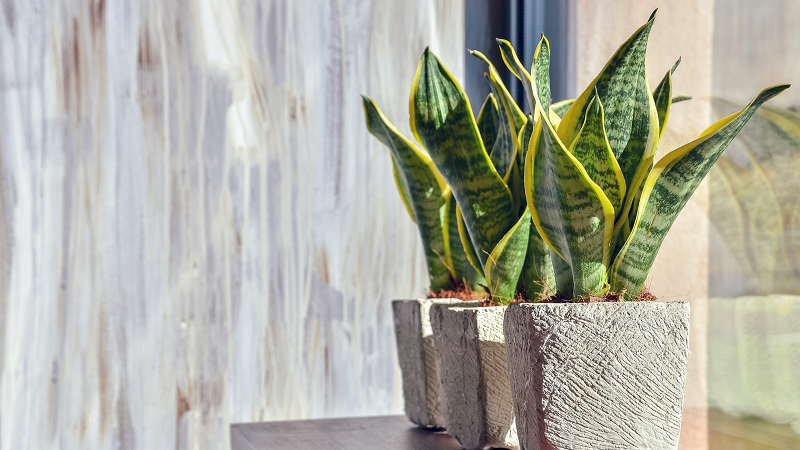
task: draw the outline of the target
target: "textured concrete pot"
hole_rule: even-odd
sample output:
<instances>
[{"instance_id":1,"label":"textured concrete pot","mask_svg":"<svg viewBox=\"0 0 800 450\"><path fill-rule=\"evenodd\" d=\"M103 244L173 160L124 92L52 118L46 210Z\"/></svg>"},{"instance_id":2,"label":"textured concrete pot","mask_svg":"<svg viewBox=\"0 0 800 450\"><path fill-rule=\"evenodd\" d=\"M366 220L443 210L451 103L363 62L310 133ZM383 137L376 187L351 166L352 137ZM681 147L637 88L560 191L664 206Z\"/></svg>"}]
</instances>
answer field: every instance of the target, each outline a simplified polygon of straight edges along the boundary
<instances>
[{"instance_id":1,"label":"textured concrete pot","mask_svg":"<svg viewBox=\"0 0 800 450\"><path fill-rule=\"evenodd\" d=\"M439 397L439 384L436 368L432 331L429 317L431 306L435 304L444 305L465 303L456 299L417 299L415 300L393 300L392 305L398 356L401 372L406 416L416 425L427 428L439 428L444 426Z\"/></svg>"},{"instance_id":2,"label":"textured concrete pot","mask_svg":"<svg viewBox=\"0 0 800 450\"><path fill-rule=\"evenodd\" d=\"M442 403L445 425L449 434L457 439L467 450L480 449L490 446L518 446L508 375L505 344L502 330L505 307L473 307L433 305L431 317L439 365L439 375L442 387Z\"/></svg>"},{"instance_id":3,"label":"textured concrete pot","mask_svg":"<svg viewBox=\"0 0 800 450\"><path fill-rule=\"evenodd\" d=\"M521 448L528 450L676 449L679 441L688 352L689 306L686 302L628 302L622 303L548 304L512 304L507 312L504 326L508 352L509 372Z\"/></svg>"}]
</instances>

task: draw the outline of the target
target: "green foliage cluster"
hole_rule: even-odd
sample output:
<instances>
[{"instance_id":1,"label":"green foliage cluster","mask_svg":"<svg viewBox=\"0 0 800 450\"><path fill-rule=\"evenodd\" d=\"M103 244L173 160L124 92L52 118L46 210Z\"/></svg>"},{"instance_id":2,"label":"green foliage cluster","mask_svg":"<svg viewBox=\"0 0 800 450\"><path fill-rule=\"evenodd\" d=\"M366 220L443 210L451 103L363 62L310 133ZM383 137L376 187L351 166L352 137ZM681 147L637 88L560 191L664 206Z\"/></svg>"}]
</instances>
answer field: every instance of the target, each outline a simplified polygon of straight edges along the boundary
<instances>
[{"instance_id":1,"label":"green foliage cluster","mask_svg":"<svg viewBox=\"0 0 800 450\"><path fill-rule=\"evenodd\" d=\"M746 108L713 124L699 138L671 152L654 164L654 157L674 102L686 99L672 94L672 78L677 62L653 90L648 83L645 60L648 39L656 13L623 44L578 99L551 104L549 75L550 47L544 35L536 49L530 71L523 66L508 41L497 40L506 65L523 83L531 113L526 115L513 100L494 66L480 52L471 52L488 64L486 76L492 90L476 119L462 87L428 48L419 62L410 97L410 127L421 149L400 135L369 98L363 97L369 131L391 149L399 191L423 237L433 291L461 278L485 287L496 302L507 303L519 294L531 300L557 294L566 298L622 292L627 300L638 296L668 230L707 172L760 105L789 87L783 84L763 90Z\"/></svg>"}]
</instances>

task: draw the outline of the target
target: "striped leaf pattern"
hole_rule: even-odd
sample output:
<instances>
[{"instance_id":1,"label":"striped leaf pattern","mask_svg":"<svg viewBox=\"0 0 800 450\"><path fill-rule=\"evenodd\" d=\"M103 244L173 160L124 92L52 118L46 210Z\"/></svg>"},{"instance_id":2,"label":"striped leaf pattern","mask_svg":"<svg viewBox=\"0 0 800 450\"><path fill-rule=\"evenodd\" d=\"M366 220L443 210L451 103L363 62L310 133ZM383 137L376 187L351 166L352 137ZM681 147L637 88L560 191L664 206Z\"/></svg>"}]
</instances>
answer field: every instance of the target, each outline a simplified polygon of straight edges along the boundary
<instances>
[{"instance_id":1,"label":"striped leaf pattern","mask_svg":"<svg viewBox=\"0 0 800 450\"><path fill-rule=\"evenodd\" d=\"M620 168L612 152L605 133L603 108L599 99L596 95L590 102L585 117L585 121L580 131L569 150L583 166L592 181L599 186L606 195L613 206L616 214L620 215L626 188L625 181Z\"/></svg>"},{"instance_id":2,"label":"striped leaf pattern","mask_svg":"<svg viewBox=\"0 0 800 450\"><path fill-rule=\"evenodd\" d=\"M668 119L672 102L672 75L682 60L679 58L665 75L657 87L653 90L653 96L657 111L659 126L659 140L661 139Z\"/></svg>"},{"instance_id":3,"label":"striped leaf pattern","mask_svg":"<svg viewBox=\"0 0 800 450\"><path fill-rule=\"evenodd\" d=\"M389 147L401 187L401 196L405 196L416 220L425 251L432 291L436 292L449 287L453 275L448 268L453 266L446 248L443 232L443 226L441 214L450 191L439 174L428 156L400 134L394 126L389 122L370 98L363 96L363 102L368 130L385 145Z\"/></svg>"},{"instance_id":4,"label":"striped leaf pattern","mask_svg":"<svg viewBox=\"0 0 800 450\"><path fill-rule=\"evenodd\" d=\"M529 237L531 221L531 214L527 211L508 232L493 250L486 266L486 277L489 283L492 298L506 304L513 300L516 292L518 282L525 262Z\"/></svg>"},{"instance_id":5,"label":"striped leaf pattern","mask_svg":"<svg viewBox=\"0 0 800 450\"><path fill-rule=\"evenodd\" d=\"M506 177L516 154L516 148L514 140L514 124L508 113L507 102L502 100L499 104L498 127L496 137L490 152L489 156L501 179ZM496 86L491 80L489 75L485 74L493 94L498 92Z\"/></svg>"},{"instance_id":6,"label":"striped leaf pattern","mask_svg":"<svg viewBox=\"0 0 800 450\"><path fill-rule=\"evenodd\" d=\"M482 265L478 257L471 239L464 223L460 208L456 205L456 210L457 228L462 247L464 249L466 258L470 264L482 278L486 276Z\"/></svg>"},{"instance_id":7,"label":"striped leaf pattern","mask_svg":"<svg viewBox=\"0 0 800 450\"><path fill-rule=\"evenodd\" d=\"M486 56L479 52L474 51L470 53L485 62L489 67L489 72L485 74L493 95L498 98L499 120L499 128L495 142L489 153L491 159L501 177L506 178L512 162L518 151L515 141L519 131L524 125L526 118L509 93L496 69Z\"/></svg>"},{"instance_id":8,"label":"striped leaf pattern","mask_svg":"<svg viewBox=\"0 0 800 450\"><path fill-rule=\"evenodd\" d=\"M526 297L531 300L536 300L548 297L556 292L556 277L554 272L553 261L551 258L551 251L539 234L534 225L531 225L530 229L526 256L519 284L521 288L525 291ZM568 278L571 282L571 271ZM530 213L528 210L528 216L530 221Z\"/></svg>"},{"instance_id":9,"label":"striped leaf pattern","mask_svg":"<svg viewBox=\"0 0 800 450\"><path fill-rule=\"evenodd\" d=\"M532 78L534 81L534 90L537 95L537 99L543 109L541 110L548 113L544 115L549 117L549 113L551 105L551 95L549 74L550 58L550 48L549 43L543 33L534 53L534 58L531 73Z\"/></svg>"},{"instance_id":10,"label":"striped leaf pattern","mask_svg":"<svg viewBox=\"0 0 800 450\"><path fill-rule=\"evenodd\" d=\"M435 165L452 190L458 204L463 206L461 210L464 223L481 264L485 268L487 257L504 235L517 221L512 205L511 193L492 164L482 143L467 97L460 85L430 50L426 49L420 61L412 88L410 103L411 128L418 141L428 150Z\"/></svg>"},{"instance_id":11,"label":"striped leaf pattern","mask_svg":"<svg viewBox=\"0 0 800 450\"><path fill-rule=\"evenodd\" d=\"M557 115L558 117L563 118L566 113L575 101L575 99L568 99L552 104L551 111Z\"/></svg>"},{"instance_id":12,"label":"striped leaf pattern","mask_svg":"<svg viewBox=\"0 0 800 450\"><path fill-rule=\"evenodd\" d=\"M482 289L480 285L486 285L486 281L481 274L483 272L478 263L473 264L468 256L464 246L465 242L461 238L460 231L458 225L458 208L455 199L452 194L447 196L445 204L443 224L447 224L443 229L443 234L446 251L450 256L452 263L451 267L455 281L457 282L461 281L467 284L471 289L476 290ZM469 247L469 251L475 254L471 243L468 239L466 243Z\"/></svg>"},{"instance_id":13,"label":"striped leaf pattern","mask_svg":"<svg viewBox=\"0 0 800 450\"><path fill-rule=\"evenodd\" d=\"M690 197L715 162L760 105L789 87L788 85L779 85L764 90L743 110L719 121L704 132L700 138L670 153L657 163L646 180L637 216L630 236L617 257L611 269L610 278L611 287L615 291L625 290L627 298L633 298L638 295L667 232Z\"/></svg>"},{"instance_id":14,"label":"striped leaf pattern","mask_svg":"<svg viewBox=\"0 0 800 450\"><path fill-rule=\"evenodd\" d=\"M477 119L478 130L485 148L491 148L494 144L500 124L499 119L500 121L499 111L496 98L494 94L490 93L482 106Z\"/></svg>"},{"instance_id":15,"label":"striped leaf pattern","mask_svg":"<svg viewBox=\"0 0 800 450\"><path fill-rule=\"evenodd\" d=\"M404 182L401 178L397 164L393 155L392 154L393 177L394 179L404 205L412 220L416 224L416 220L409 198L409 194Z\"/></svg>"},{"instance_id":16,"label":"striped leaf pattern","mask_svg":"<svg viewBox=\"0 0 800 450\"><path fill-rule=\"evenodd\" d=\"M598 76L576 100L564 116L558 128L559 137L565 145L570 146L577 135L584 120L589 102L596 92L604 106L606 133L611 147L623 173L629 192L635 192L638 186L634 181L637 175L647 170L648 159L654 155L658 137L658 117L646 74L645 56L649 34L655 19L655 11L648 22L637 30L615 53Z\"/></svg>"},{"instance_id":17,"label":"striped leaf pattern","mask_svg":"<svg viewBox=\"0 0 800 450\"><path fill-rule=\"evenodd\" d=\"M534 224L544 240L571 267L574 288L573 295L587 295L602 291L606 283L606 272L609 262L609 248L614 220L614 208L600 188L590 178L578 160L563 146L548 120L542 115L534 130L525 168L525 184L529 207Z\"/></svg>"}]
</instances>

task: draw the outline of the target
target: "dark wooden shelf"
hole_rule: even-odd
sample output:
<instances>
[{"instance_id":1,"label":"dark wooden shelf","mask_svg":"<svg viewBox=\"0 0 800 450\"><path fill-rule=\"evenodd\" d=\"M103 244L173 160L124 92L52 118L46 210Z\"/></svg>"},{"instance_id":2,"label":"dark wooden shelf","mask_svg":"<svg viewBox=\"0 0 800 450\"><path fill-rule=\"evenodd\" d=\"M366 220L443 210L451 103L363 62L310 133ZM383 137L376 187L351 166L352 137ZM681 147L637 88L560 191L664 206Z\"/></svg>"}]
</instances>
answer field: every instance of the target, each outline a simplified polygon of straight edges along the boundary
<instances>
[{"instance_id":1,"label":"dark wooden shelf","mask_svg":"<svg viewBox=\"0 0 800 450\"><path fill-rule=\"evenodd\" d=\"M455 439L445 433L417 428L404 416L385 416L329 419L231 424L231 450L270 450L274 449L311 450L331 449L336 450L357 450L361 449L380 450L458 450L462 448Z\"/></svg>"}]
</instances>

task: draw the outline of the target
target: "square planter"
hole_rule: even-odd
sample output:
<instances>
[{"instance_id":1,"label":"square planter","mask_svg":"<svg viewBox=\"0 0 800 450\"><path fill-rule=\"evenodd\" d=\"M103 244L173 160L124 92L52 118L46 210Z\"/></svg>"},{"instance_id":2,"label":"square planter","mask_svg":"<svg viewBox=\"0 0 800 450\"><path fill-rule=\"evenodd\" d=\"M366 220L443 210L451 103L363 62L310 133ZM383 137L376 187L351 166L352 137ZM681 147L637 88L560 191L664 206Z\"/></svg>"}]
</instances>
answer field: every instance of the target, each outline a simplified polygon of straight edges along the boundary
<instances>
[{"instance_id":1,"label":"square planter","mask_svg":"<svg viewBox=\"0 0 800 450\"><path fill-rule=\"evenodd\" d=\"M433 305L431 317L439 365L439 375L442 387L442 405L447 433L456 438L467 450L480 449L490 446L518 446L507 368L505 341L502 330L505 307L474 307Z\"/></svg>"},{"instance_id":2,"label":"square planter","mask_svg":"<svg viewBox=\"0 0 800 450\"><path fill-rule=\"evenodd\" d=\"M620 303L578 303L574 304L516 303L509 307L504 324L508 353L509 373L521 448L531 450L676 449L679 440L688 354L689 306L688 302L624 302Z\"/></svg>"},{"instance_id":3,"label":"square planter","mask_svg":"<svg viewBox=\"0 0 800 450\"><path fill-rule=\"evenodd\" d=\"M430 317L430 311L432 304L447 305L465 303L456 299L418 299L414 300L393 300L392 305L398 357L401 370L405 412L410 421L423 428L440 428L444 426L439 397L439 383L436 370L435 355Z\"/></svg>"}]
</instances>

